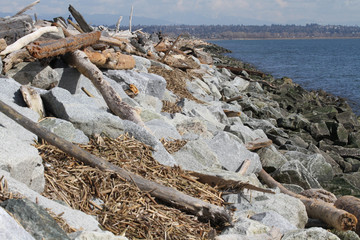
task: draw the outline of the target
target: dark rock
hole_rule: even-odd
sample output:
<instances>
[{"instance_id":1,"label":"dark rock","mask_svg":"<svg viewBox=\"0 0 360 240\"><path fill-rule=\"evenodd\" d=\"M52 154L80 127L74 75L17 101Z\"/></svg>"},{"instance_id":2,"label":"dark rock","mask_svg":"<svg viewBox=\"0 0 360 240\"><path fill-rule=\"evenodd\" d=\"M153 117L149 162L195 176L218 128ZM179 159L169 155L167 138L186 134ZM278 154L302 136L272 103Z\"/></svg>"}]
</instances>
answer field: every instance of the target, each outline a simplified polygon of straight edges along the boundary
<instances>
[{"instance_id":1,"label":"dark rock","mask_svg":"<svg viewBox=\"0 0 360 240\"><path fill-rule=\"evenodd\" d=\"M348 136L349 138L348 130L340 123L338 123L334 121L330 122L328 122L326 123L330 132L331 136L331 140L332 140L340 145L346 145L348 142Z\"/></svg>"},{"instance_id":2,"label":"dark rock","mask_svg":"<svg viewBox=\"0 0 360 240\"><path fill-rule=\"evenodd\" d=\"M346 111L344 112L338 113L335 117L337 121L343 125L347 130L351 130L358 129L360 124L359 123L357 120L356 115L351 111Z\"/></svg>"},{"instance_id":3,"label":"dark rock","mask_svg":"<svg viewBox=\"0 0 360 240\"><path fill-rule=\"evenodd\" d=\"M14 216L20 223L34 238L39 240L44 239L50 240L52 239L56 240L61 239L70 239L64 231L60 227L57 223L49 214L45 209L38 205L26 199L10 199L0 203L0 205L6 210L14 215Z\"/></svg>"},{"instance_id":4,"label":"dark rock","mask_svg":"<svg viewBox=\"0 0 360 240\"><path fill-rule=\"evenodd\" d=\"M360 196L360 188L354 185L352 179L354 179L354 176L346 176L349 174L343 174L335 177L332 181L327 183L323 183L324 188L337 196L351 195L359 198ZM360 182L358 176L359 175L355 176L355 180L359 182Z\"/></svg>"},{"instance_id":5,"label":"dark rock","mask_svg":"<svg viewBox=\"0 0 360 240\"><path fill-rule=\"evenodd\" d=\"M349 133L349 145L356 148L360 148L360 132L353 132Z\"/></svg>"},{"instance_id":6,"label":"dark rock","mask_svg":"<svg viewBox=\"0 0 360 240\"><path fill-rule=\"evenodd\" d=\"M315 123L311 124L310 129L311 134L316 140L320 140L324 138L330 138L330 132L327 126L324 122L319 122L321 123Z\"/></svg>"}]
</instances>

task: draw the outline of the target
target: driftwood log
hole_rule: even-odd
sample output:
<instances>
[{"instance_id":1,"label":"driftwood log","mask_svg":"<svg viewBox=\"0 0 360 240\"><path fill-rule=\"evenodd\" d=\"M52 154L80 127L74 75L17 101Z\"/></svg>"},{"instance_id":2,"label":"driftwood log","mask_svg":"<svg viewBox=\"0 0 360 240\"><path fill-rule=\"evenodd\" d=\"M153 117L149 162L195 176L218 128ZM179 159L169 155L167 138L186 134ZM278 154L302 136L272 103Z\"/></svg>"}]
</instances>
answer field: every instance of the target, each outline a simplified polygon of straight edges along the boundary
<instances>
[{"instance_id":1,"label":"driftwood log","mask_svg":"<svg viewBox=\"0 0 360 240\"><path fill-rule=\"evenodd\" d=\"M338 199L337 200L334 205L338 208L341 209L342 209L350 213L351 213L357 217L358 221L356 228L356 232L360 237L360 199L353 196L343 196Z\"/></svg>"},{"instance_id":2,"label":"driftwood log","mask_svg":"<svg viewBox=\"0 0 360 240\"><path fill-rule=\"evenodd\" d=\"M85 49L85 53L89 58L89 60L99 68L114 69L120 70L121 69L133 69L135 66L135 59L130 55L126 55L119 52L116 52L112 49L107 49L101 52L93 51L89 49Z\"/></svg>"},{"instance_id":3,"label":"driftwood log","mask_svg":"<svg viewBox=\"0 0 360 240\"><path fill-rule=\"evenodd\" d=\"M89 32L93 31L92 27L88 24L80 13L71 5L69 5L68 9L79 25L81 29L85 32Z\"/></svg>"},{"instance_id":4,"label":"driftwood log","mask_svg":"<svg viewBox=\"0 0 360 240\"><path fill-rule=\"evenodd\" d=\"M14 42L18 39L32 32L33 27L33 23L31 16L27 15L19 15L19 16L8 18L0 18L0 38L4 38L9 46L11 44Z\"/></svg>"},{"instance_id":5,"label":"driftwood log","mask_svg":"<svg viewBox=\"0 0 360 240\"><path fill-rule=\"evenodd\" d=\"M33 41L34 41L40 37L44 34L50 32L58 32L59 30L57 27L53 26L47 26L49 27L44 27L40 28L34 32L27 35L21 38L12 44L8 46L7 47L5 50L0 53L0 55L5 55L15 51L19 50Z\"/></svg>"},{"instance_id":6,"label":"driftwood log","mask_svg":"<svg viewBox=\"0 0 360 240\"><path fill-rule=\"evenodd\" d=\"M12 67L18 63L25 61L35 61L35 58L32 57L26 49L20 49L20 50L13 52L7 55L3 60L3 74L6 74Z\"/></svg>"},{"instance_id":7,"label":"driftwood log","mask_svg":"<svg viewBox=\"0 0 360 240\"><path fill-rule=\"evenodd\" d=\"M346 211L336 208L333 204L327 203L321 200L310 199L304 196L295 193L287 189L274 179L263 169L259 172L259 177L270 187L278 187L281 192L300 199L302 201L306 208L307 213L310 218L319 219L330 226L342 231L353 230L356 228L357 222L357 218L352 214Z\"/></svg>"},{"instance_id":8,"label":"driftwood log","mask_svg":"<svg viewBox=\"0 0 360 240\"><path fill-rule=\"evenodd\" d=\"M181 210L197 216L201 220L206 222L210 221L214 226L223 226L231 223L231 217L227 211L222 207L211 204L182 193L172 188L161 185L129 172L115 165L110 163L103 159L91 154L77 146L61 138L22 115L0 100L0 111L15 121L28 130L35 134L42 139L55 146L66 153L87 165L98 168L103 171L108 171L113 172L130 182L132 182L142 191L147 192L154 197L159 199Z\"/></svg>"},{"instance_id":9,"label":"driftwood log","mask_svg":"<svg viewBox=\"0 0 360 240\"><path fill-rule=\"evenodd\" d=\"M32 56L39 59L56 56L64 54L68 52L71 52L84 47L89 46L97 42L100 38L101 32L97 31L97 32L88 33L84 34L80 34L73 36L68 37L55 40L39 41L34 42L26 46L27 49Z\"/></svg>"},{"instance_id":10,"label":"driftwood log","mask_svg":"<svg viewBox=\"0 0 360 240\"><path fill-rule=\"evenodd\" d=\"M64 58L68 63L70 65L76 67L78 71L91 80L95 87L99 90L108 106L111 111L116 115L123 119L129 120L144 127L146 127L142 120L139 114L138 110L125 103L118 94L104 78L102 73L100 69L95 66L89 59L85 53L79 50L73 52L65 54Z\"/></svg>"}]
</instances>

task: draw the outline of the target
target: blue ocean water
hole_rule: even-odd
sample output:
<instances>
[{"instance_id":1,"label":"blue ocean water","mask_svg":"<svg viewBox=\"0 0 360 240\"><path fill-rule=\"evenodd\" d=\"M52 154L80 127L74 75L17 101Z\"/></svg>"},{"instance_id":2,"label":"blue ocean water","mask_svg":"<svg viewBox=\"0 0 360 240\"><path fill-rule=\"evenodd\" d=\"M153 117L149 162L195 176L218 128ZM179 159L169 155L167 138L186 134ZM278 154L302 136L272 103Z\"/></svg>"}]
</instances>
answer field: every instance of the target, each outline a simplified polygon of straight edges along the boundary
<instances>
[{"instance_id":1,"label":"blue ocean water","mask_svg":"<svg viewBox=\"0 0 360 240\"><path fill-rule=\"evenodd\" d=\"M269 73L275 77L280 78L285 76L289 77L295 82L299 84L307 90L317 90L322 89L328 92L346 99L353 109L356 114L360 116L360 39L309 39L299 40L232 40L210 41L233 52L228 55L251 64L263 72Z\"/></svg>"}]
</instances>

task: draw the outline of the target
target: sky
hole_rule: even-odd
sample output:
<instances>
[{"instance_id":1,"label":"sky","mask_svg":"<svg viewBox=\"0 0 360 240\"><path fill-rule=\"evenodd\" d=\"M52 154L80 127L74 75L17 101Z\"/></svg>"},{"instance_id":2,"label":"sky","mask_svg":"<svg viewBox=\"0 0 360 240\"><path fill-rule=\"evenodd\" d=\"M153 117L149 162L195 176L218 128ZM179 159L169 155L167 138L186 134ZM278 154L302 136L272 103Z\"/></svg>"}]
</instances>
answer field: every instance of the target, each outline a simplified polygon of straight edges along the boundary
<instances>
[{"instance_id":1,"label":"sky","mask_svg":"<svg viewBox=\"0 0 360 240\"><path fill-rule=\"evenodd\" d=\"M323 25L331 24L340 25L360 25L360 0L76 0L72 1L56 0L40 0L42 1L26 13L32 15L35 13L41 17L54 17L61 16L65 17L69 14L68 9L69 3L76 8L85 18L89 22L95 24L107 24L111 23L115 24L119 16L123 16L127 18L130 14L131 6L134 6L134 22L139 21L143 24L150 23L154 23L149 19L159 19L159 23L170 24L218 24L222 25L235 24L233 25L241 24L248 25L291 24L302 25L310 23L317 23ZM4 13L11 15L15 13L35 0L0 0L1 5L0 16L4 16ZM93 18L92 14L106 14L99 18Z\"/></svg>"}]
</instances>

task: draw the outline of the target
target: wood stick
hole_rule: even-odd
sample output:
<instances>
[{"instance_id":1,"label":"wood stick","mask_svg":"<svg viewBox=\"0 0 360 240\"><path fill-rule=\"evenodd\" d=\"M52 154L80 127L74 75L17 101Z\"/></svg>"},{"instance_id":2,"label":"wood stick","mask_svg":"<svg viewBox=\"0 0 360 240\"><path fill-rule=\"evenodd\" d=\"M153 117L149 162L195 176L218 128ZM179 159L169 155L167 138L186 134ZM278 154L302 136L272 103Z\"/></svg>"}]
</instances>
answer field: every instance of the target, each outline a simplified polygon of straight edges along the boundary
<instances>
[{"instance_id":1,"label":"wood stick","mask_svg":"<svg viewBox=\"0 0 360 240\"><path fill-rule=\"evenodd\" d=\"M113 49L108 49L101 52L93 51L88 48L84 51L87 56L88 56L90 61L96 65L97 67L109 69L133 69L135 66L135 59L130 55L126 55L119 52L114 52Z\"/></svg>"},{"instance_id":2,"label":"wood stick","mask_svg":"<svg viewBox=\"0 0 360 240\"><path fill-rule=\"evenodd\" d=\"M223 208L203 201L180 192L172 188L164 186L127 171L113 164L82 149L78 146L59 137L38 124L32 121L28 118L22 115L0 100L0 111L18 123L25 128L56 147L87 165L98 168L103 171L108 171L117 173L121 177L130 182L133 182L141 191L146 192L159 199L183 211L196 215L201 220L206 222L210 221L213 225L222 226L231 223L231 217L227 211Z\"/></svg>"},{"instance_id":3,"label":"wood stick","mask_svg":"<svg viewBox=\"0 0 360 240\"><path fill-rule=\"evenodd\" d=\"M300 195L288 190L282 185L271 177L268 173L267 174L263 168L259 173L259 177L270 187L278 187L282 193L298 198L302 201L306 208L307 213L310 218L319 219L321 220L330 226L342 231L352 230L356 228L357 221L356 217L352 214L340 209L337 209L333 204L327 203L321 200L316 200L310 199L304 196Z\"/></svg>"},{"instance_id":4,"label":"wood stick","mask_svg":"<svg viewBox=\"0 0 360 240\"><path fill-rule=\"evenodd\" d=\"M129 31L131 34L132 30L132 24L133 10L133 6L132 4L131 11L129 19Z\"/></svg>"},{"instance_id":5,"label":"wood stick","mask_svg":"<svg viewBox=\"0 0 360 240\"><path fill-rule=\"evenodd\" d=\"M180 34L170 48L166 51L164 56L162 57L161 62L163 62L164 61L166 57L169 53L174 47L181 36L181 34Z\"/></svg>"},{"instance_id":6,"label":"wood stick","mask_svg":"<svg viewBox=\"0 0 360 240\"><path fill-rule=\"evenodd\" d=\"M91 80L95 87L99 90L108 106L111 111L116 115L123 119L126 119L135 122L141 126L146 127L142 120L137 110L126 103L121 98L118 94L104 78L101 70L92 63L84 52L78 50L73 52L65 54L65 59L69 65L76 67L78 71Z\"/></svg>"},{"instance_id":7,"label":"wood stick","mask_svg":"<svg viewBox=\"0 0 360 240\"><path fill-rule=\"evenodd\" d=\"M238 96L228 99L223 100L227 103L238 100L240 100L244 97L240 96Z\"/></svg>"},{"instance_id":8,"label":"wood stick","mask_svg":"<svg viewBox=\"0 0 360 240\"><path fill-rule=\"evenodd\" d=\"M67 20L68 22L69 23L77 30L81 33L85 33L84 32L79 26L69 19Z\"/></svg>"},{"instance_id":9,"label":"wood stick","mask_svg":"<svg viewBox=\"0 0 360 240\"><path fill-rule=\"evenodd\" d=\"M44 27L40 28L34 32L27 35L21 38L14 43L8 46L7 47L5 50L0 53L0 55L5 55L18 50L22 48L31 42L34 41L40 37L44 34L50 32L59 32L59 30L57 27L53 26L47 26L49 27Z\"/></svg>"},{"instance_id":10,"label":"wood stick","mask_svg":"<svg viewBox=\"0 0 360 240\"><path fill-rule=\"evenodd\" d=\"M32 7L39 3L40 1L41 0L36 0L36 1L30 4L15 14L13 17L20 15L31 8Z\"/></svg>"},{"instance_id":11,"label":"wood stick","mask_svg":"<svg viewBox=\"0 0 360 240\"><path fill-rule=\"evenodd\" d=\"M337 200L334 205L338 208L346 211L353 214L357 217L358 221L357 225L356 226L356 232L360 237L360 199L353 196L343 196L338 199Z\"/></svg>"},{"instance_id":12,"label":"wood stick","mask_svg":"<svg viewBox=\"0 0 360 240\"><path fill-rule=\"evenodd\" d=\"M122 20L123 16L120 16L117 22L116 27L115 33L118 33L120 28L120 24Z\"/></svg>"},{"instance_id":13,"label":"wood stick","mask_svg":"<svg viewBox=\"0 0 360 240\"><path fill-rule=\"evenodd\" d=\"M88 24L80 13L71 5L69 5L68 9L79 25L83 32L91 32L93 31L92 27Z\"/></svg>"},{"instance_id":14,"label":"wood stick","mask_svg":"<svg viewBox=\"0 0 360 240\"><path fill-rule=\"evenodd\" d=\"M251 151L257 150L261 148L267 147L271 145L272 145L272 140L265 138L259 138L255 140L247 143L245 145L246 148Z\"/></svg>"}]
</instances>

